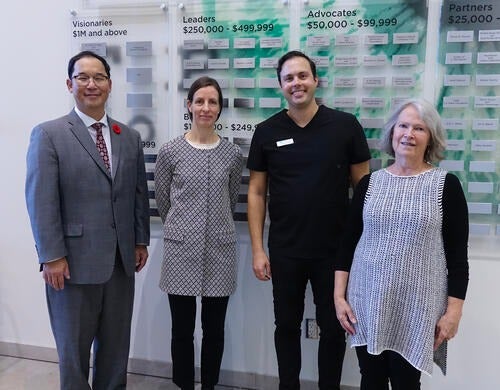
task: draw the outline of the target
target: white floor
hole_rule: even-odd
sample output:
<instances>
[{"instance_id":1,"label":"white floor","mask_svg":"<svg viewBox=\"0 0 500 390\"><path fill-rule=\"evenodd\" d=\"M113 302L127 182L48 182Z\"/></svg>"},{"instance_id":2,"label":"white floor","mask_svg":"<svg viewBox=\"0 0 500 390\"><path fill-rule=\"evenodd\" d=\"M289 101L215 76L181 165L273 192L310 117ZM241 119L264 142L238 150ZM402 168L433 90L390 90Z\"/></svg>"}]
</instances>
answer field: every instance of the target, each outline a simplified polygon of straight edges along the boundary
<instances>
[{"instance_id":1,"label":"white floor","mask_svg":"<svg viewBox=\"0 0 500 390\"><path fill-rule=\"evenodd\" d=\"M58 365L55 363L26 359L15 358L6 356L0 356L0 390L55 390L59 389L59 380ZM164 378L129 374L128 379L127 390L176 390L179 388L172 383L170 379ZM216 390L235 390L235 388L217 386Z\"/></svg>"}]
</instances>

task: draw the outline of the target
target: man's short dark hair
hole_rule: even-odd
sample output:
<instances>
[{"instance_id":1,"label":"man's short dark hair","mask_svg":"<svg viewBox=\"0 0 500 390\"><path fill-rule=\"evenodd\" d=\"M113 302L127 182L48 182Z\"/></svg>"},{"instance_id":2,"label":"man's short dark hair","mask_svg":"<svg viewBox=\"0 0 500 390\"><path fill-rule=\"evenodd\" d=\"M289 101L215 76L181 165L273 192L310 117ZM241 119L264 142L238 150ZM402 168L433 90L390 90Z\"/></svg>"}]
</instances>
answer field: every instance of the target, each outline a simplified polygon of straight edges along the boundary
<instances>
[{"instance_id":1,"label":"man's short dark hair","mask_svg":"<svg viewBox=\"0 0 500 390\"><path fill-rule=\"evenodd\" d=\"M285 54L278 60L278 64L276 70L279 84L281 85L281 78L280 76L284 63L288 60L295 57L301 57L307 60L309 63L313 77L315 80L317 77L316 66L313 60L305 54L303 52L294 50L290 51Z\"/></svg>"},{"instance_id":2,"label":"man's short dark hair","mask_svg":"<svg viewBox=\"0 0 500 390\"><path fill-rule=\"evenodd\" d=\"M72 80L74 69L75 63L82 58L88 57L92 57L98 59L103 65L105 69L106 73L107 76L110 77L110 66L104 58L97 54L91 51L82 51L71 58L68 63L68 78Z\"/></svg>"}]
</instances>

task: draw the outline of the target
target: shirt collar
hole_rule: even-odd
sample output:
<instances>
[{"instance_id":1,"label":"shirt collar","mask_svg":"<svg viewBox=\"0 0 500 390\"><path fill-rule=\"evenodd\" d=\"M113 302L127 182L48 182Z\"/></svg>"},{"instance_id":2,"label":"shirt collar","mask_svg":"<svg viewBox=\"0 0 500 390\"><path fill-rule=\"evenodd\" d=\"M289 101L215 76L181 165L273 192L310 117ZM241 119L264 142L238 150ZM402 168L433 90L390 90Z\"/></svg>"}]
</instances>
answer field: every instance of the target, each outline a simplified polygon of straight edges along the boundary
<instances>
[{"instance_id":1,"label":"shirt collar","mask_svg":"<svg viewBox=\"0 0 500 390\"><path fill-rule=\"evenodd\" d=\"M91 117L82 112L76 107L75 106L75 111L87 128L94 124L95 122L99 122L103 124L105 126L103 127L108 127L108 120L106 112L105 112L103 117L99 120L97 121Z\"/></svg>"}]
</instances>

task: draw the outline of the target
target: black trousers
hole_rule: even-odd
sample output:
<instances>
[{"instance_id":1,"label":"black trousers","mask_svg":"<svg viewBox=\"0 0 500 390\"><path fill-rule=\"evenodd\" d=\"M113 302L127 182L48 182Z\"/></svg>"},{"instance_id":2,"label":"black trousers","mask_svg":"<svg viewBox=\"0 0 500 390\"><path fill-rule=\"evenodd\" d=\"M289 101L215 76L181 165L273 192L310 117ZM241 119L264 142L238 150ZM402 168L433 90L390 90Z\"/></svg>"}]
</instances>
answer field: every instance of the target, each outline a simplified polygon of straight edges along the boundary
<instances>
[{"instance_id":1,"label":"black trousers","mask_svg":"<svg viewBox=\"0 0 500 390\"><path fill-rule=\"evenodd\" d=\"M334 272L331 260L319 259L300 259L276 256L271 253L271 264L275 319L275 345L278 363L280 390L296 389L300 388L299 376L301 368L301 324L303 319L305 294L307 282L311 283L316 311L316 318L320 331L318 353L319 389L324 390L339 390L346 343L344 331L336 319L333 300Z\"/></svg>"},{"instance_id":2,"label":"black trousers","mask_svg":"<svg viewBox=\"0 0 500 390\"><path fill-rule=\"evenodd\" d=\"M361 383L360 390L389 390L389 380L391 384L391 390L420 390L420 382L421 372L413 366L399 354L393 351L384 351L379 355L373 355L367 352L367 346L356 347L356 352L359 363L361 375Z\"/></svg>"},{"instance_id":3,"label":"black trousers","mask_svg":"<svg viewBox=\"0 0 500 390\"><path fill-rule=\"evenodd\" d=\"M196 297L168 294L172 320L172 332L171 349L173 369L173 382L183 390L194 390L194 336L196 313ZM212 389L218 383L220 368L224 347L224 325L229 297L201 297L201 320L203 333L201 351L201 380L203 389Z\"/></svg>"}]
</instances>

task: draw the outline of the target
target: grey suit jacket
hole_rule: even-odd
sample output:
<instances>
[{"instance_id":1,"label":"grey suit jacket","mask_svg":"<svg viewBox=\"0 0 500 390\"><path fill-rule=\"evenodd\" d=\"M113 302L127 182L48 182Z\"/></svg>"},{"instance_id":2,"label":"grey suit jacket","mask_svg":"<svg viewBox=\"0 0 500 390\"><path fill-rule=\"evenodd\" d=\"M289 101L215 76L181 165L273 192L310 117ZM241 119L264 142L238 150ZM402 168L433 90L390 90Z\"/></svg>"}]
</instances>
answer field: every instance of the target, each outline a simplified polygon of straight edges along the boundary
<instances>
[{"instance_id":1,"label":"grey suit jacket","mask_svg":"<svg viewBox=\"0 0 500 390\"><path fill-rule=\"evenodd\" d=\"M63 257L67 257L71 278L68 283L86 284L105 283L112 275L118 246L126 273L133 276L135 270L135 244L149 244L149 205L142 143L139 133L108 117L110 129L115 125L121 129L120 134L110 130L113 166L112 178L107 172L102 159L97 152L96 146L83 122L73 110L66 116L40 124L33 129L27 156L27 174L25 192L28 211L40 263Z\"/></svg>"}]
</instances>

